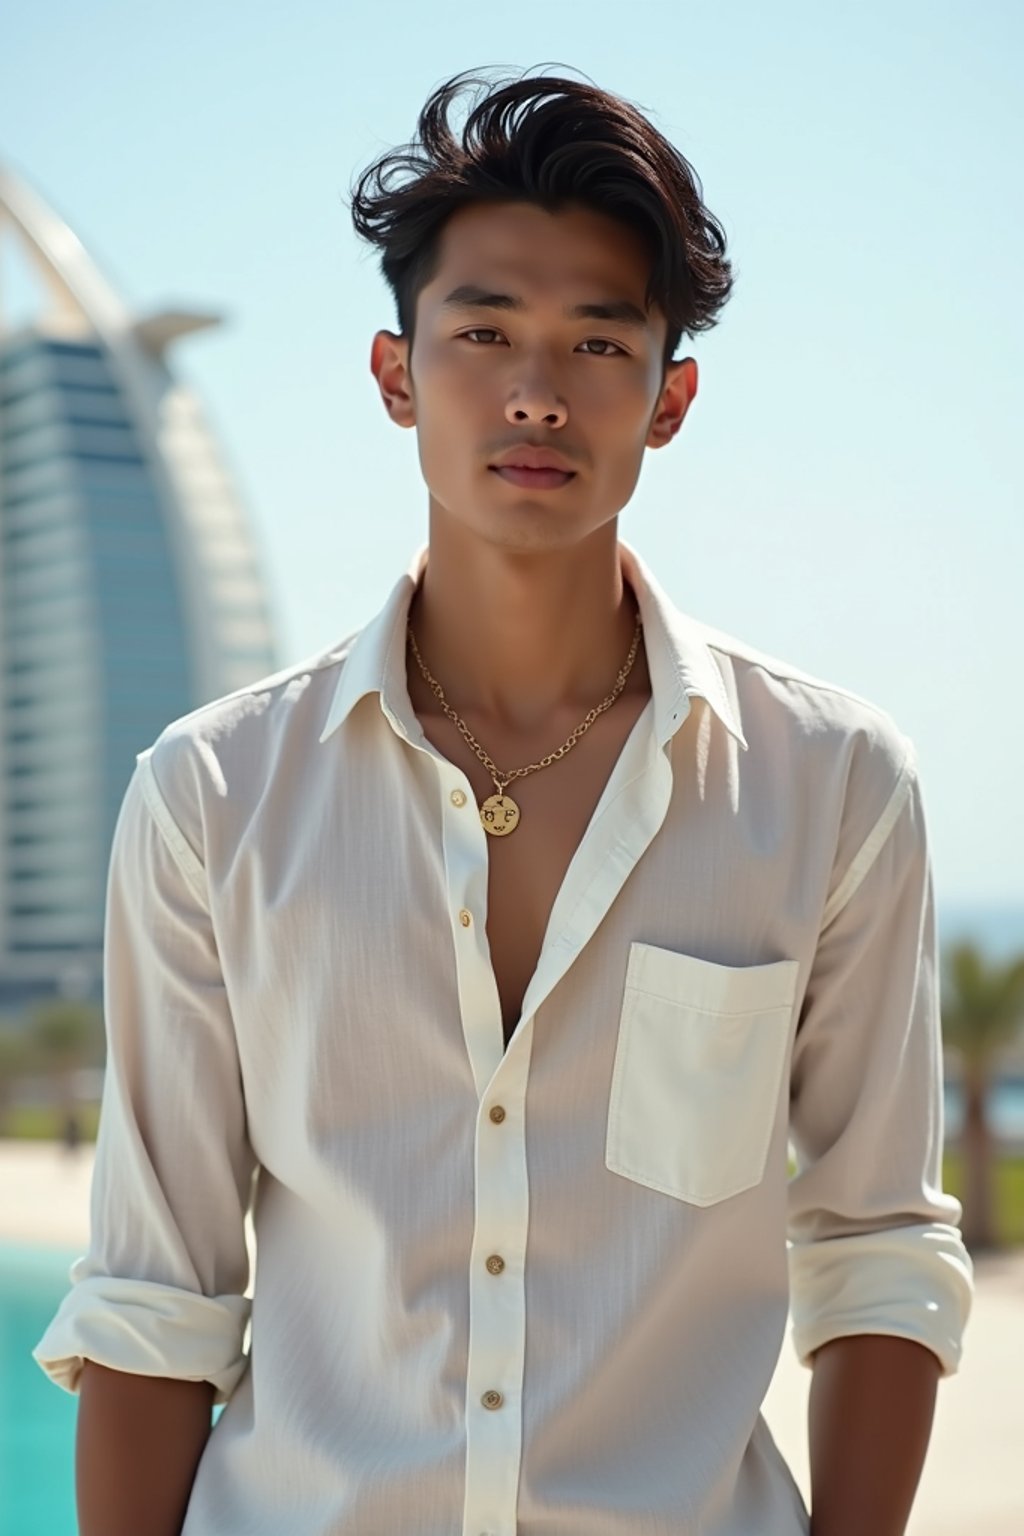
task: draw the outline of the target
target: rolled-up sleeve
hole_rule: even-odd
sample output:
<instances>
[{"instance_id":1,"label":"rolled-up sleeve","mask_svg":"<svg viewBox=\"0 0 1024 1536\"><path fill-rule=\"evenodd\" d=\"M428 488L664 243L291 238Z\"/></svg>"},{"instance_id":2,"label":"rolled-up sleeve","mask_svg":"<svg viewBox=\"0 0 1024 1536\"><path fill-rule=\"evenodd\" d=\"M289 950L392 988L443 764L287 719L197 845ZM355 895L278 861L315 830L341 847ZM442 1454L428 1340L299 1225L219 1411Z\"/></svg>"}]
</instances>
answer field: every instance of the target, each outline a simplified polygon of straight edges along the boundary
<instances>
[{"instance_id":1,"label":"rolled-up sleeve","mask_svg":"<svg viewBox=\"0 0 1024 1536\"><path fill-rule=\"evenodd\" d=\"M890 792L848 867L837 872L827 902L796 1036L791 1075L790 1130L797 1166L788 1191L788 1236L794 1347L803 1365L831 1338L859 1334L893 1335L913 1340L935 1352L945 1376L957 1370L973 1292L972 1264L960 1234L961 1205L942 1189L943 1118L941 1037L934 896L921 792L911 744L904 741L904 754Z\"/></svg>"},{"instance_id":2,"label":"rolled-up sleeve","mask_svg":"<svg viewBox=\"0 0 1024 1536\"><path fill-rule=\"evenodd\" d=\"M248 1141L238 1054L209 910L202 852L186 839L159 786L150 749L139 756L121 806L111 848L105 917L104 982L107 1058L91 1196L89 1250L70 1267L71 1287L32 1356L57 1385L77 1393L85 1358L123 1372L214 1383L216 1403L225 1403L248 1365L242 1344L249 1315L249 1257L244 1230L256 1163Z\"/></svg>"}]
</instances>

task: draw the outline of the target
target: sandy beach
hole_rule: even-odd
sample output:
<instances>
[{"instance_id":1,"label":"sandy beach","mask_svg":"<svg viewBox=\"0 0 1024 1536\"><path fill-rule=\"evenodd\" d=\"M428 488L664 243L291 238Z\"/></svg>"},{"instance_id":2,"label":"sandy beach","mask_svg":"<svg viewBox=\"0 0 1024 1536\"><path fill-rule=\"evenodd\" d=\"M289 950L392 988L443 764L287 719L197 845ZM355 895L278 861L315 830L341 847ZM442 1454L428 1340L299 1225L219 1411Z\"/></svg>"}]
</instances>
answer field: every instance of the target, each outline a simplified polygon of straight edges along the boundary
<instances>
[{"instance_id":1,"label":"sandy beach","mask_svg":"<svg viewBox=\"0 0 1024 1536\"><path fill-rule=\"evenodd\" d=\"M907 1536L1020 1536L1024 1528L1024 1458L1021 1453L1021 1427L1024 1423L1024 1250L977 1261L977 1292L959 1373L940 1384L937 1413L928 1458ZM94 1150L88 1145L71 1155L55 1144L0 1141L0 1241L83 1250L88 1238L88 1200ZM772 1431L807 1498L806 1407L810 1373L799 1365L788 1338L763 1411Z\"/></svg>"}]
</instances>

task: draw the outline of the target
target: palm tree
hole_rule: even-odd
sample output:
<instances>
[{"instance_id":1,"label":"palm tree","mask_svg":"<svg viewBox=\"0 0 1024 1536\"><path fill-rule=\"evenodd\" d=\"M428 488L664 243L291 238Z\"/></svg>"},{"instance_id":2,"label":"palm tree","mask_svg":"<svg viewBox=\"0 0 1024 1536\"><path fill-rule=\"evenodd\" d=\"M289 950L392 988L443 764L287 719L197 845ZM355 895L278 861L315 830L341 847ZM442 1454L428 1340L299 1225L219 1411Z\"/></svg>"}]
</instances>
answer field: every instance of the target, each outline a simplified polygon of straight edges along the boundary
<instances>
[{"instance_id":1,"label":"palm tree","mask_svg":"<svg viewBox=\"0 0 1024 1536\"><path fill-rule=\"evenodd\" d=\"M996 1246L994 1215L994 1180L995 1146L989 1119L989 1100L1000 1052L1012 1042L1024 1018L1024 955L1008 963L991 963L973 942L962 941L949 950L943 989L943 1034L945 1043L957 1053L961 1066L964 1111L962 1137L964 1168L963 1209L963 1238L970 1249L979 1250Z\"/></svg>"},{"instance_id":2,"label":"palm tree","mask_svg":"<svg viewBox=\"0 0 1024 1536\"><path fill-rule=\"evenodd\" d=\"M101 1064L103 1059L104 1031L102 1010L90 1003L74 999L53 999L37 1005L30 1016L31 1034L40 1065L56 1084L57 1100L65 1127L77 1119L75 1079L82 1068Z\"/></svg>"},{"instance_id":3,"label":"palm tree","mask_svg":"<svg viewBox=\"0 0 1024 1536\"><path fill-rule=\"evenodd\" d=\"M30 1044L24 1033L15 1022L0 1018L0 1136L7 1134L7 1119L14 1097L18 1079L30 1071L32 1066L32 1053Z\"/></svg>"}]
</instances>

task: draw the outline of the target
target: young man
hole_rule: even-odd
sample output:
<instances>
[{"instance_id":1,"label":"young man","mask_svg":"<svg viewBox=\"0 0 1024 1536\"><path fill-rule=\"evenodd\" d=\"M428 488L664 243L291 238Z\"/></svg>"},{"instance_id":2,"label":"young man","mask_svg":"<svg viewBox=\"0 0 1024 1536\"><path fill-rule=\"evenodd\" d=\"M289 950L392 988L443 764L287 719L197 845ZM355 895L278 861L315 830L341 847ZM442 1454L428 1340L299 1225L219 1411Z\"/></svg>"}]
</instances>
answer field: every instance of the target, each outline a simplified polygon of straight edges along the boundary
<instances>
[{"instance_id":1,"label":"young man","mask_svg":"<svg viewBox=\"0 0 1024 1536\"><path fill-rule=\"evenodd\" d=\"M374 336L370 363L391 420L415 431L429 498L429 539L371 624L330 651L176 720L138 760L111 851L106 980L109 1049L88 1254L35 1356L57 1383L79 1392L78 1481L83 1536L386 1536L866 1536L903 1532L930 1431L937 1378L956 1370L972 1286L956 1201L941 1191L940 1050L931 877L912 745L882 710L681 614L616 528L648 450L669 444L698 390L694 359L672 359L679 337L711 326L732 285L723 236L687 163L630 104L575 80L540 76L494 85L455 135L447 113L473 78L455 77L423 109L417 144L368 170L352 200L356 228L380 246L401 329ZM811 1388L812 1519L759 1411L779 1354L790 1300ZM253 1291L242 1221L251 1207L258 1250Z\"/></svg>"}]
</instances>

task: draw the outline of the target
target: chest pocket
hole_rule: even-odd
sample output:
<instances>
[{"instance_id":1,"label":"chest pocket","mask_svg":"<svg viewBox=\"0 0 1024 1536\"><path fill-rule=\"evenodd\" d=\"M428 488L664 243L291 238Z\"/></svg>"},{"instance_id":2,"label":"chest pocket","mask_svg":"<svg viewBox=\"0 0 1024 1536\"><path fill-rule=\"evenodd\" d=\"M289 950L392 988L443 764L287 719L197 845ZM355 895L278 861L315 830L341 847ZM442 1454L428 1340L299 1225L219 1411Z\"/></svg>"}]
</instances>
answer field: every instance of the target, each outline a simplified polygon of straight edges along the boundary
<instances>
[{"instance_id":1,"label":"chest pocket","mask_svg":"<svg viewBox=\"0 0 1024 1536\"><path fill-rule=\"evenodd\" d=\"M689 1203L705 1207L752 1187L762 1179L778 1107L799 969L796 959L745 967L725 966L650 945L633 943L630 950L610 1093L605 1160L608 1170Z\"/></svg>"}]
</instances>

